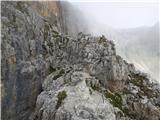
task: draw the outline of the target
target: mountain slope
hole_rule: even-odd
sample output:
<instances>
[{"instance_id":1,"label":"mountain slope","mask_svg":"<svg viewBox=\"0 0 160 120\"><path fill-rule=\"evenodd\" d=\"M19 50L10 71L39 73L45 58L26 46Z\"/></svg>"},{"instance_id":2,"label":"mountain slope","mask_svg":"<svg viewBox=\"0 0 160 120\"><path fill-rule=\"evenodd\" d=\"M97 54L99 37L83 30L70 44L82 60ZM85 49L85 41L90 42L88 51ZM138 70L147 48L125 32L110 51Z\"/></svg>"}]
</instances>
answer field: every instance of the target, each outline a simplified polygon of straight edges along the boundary
<instances>
[{"instance_id":1,"label":"mountain slope","mask_svg":"<svg viewBox=\"0 0 160 120\"><path fill-rule=\"evenodd\" d=\"M132 119L141 120L139 119L152 120L159 120L160 116L159 117L160 111L159 105L160 93L160 89L158 85L150 82L146 75L135 70L133 65L126 62L120 56L116 55L114 44L103 36L101 37L94 37L89 35L85 35L81 33L78 35L78 39L74 39L63 36L57 36L57 38L62 37L62 40L57 42L60 44L53 44L52 48L59 46L58 53L61 53L61 60L55 58L56 54L53 50L54 54L52 58L55 62L51 64L53 70L49 76L44 80L43 86L43 90L37 99L36 107L35 112L31 115L30 119L41 120L53 120L51 119L60 120L83 120L87 119L92 120L119 120L124 119L128 120Z\"/></svg>"},{"instance_id":2,"label":"mountain slope","mask_svg":"<svg viewBox=\"0 0 160 120\"><path fill-rule=\"evenodd\" d=\"M127 59L131 62L135 64L137 68L151 75L151 76L154 80L159 82L160 80L160 75L159 77L160 70L160 66L159 59L160 61L159 50L160 43L159 38L159 25L158 23L151 27L145 27L137 28L133 29L121 30L121 34L125 36L128 41L126 44L125 49L125 54Z\"/></svg>"},{"instance_id":3,"label":"mountain slope","mask_svg":"<svg viewBox=\"0 0 160 120\"><path fill-rule=\"evenodd\" d=\"M133 64L129 64L116 54L114 43L103 36L97 37L80 33L76 36L75 34L80 30L73 26L70 30L63 12L59 2L19 2L5 1L1 2L2 10L1 17L2 42L1 74L2 88L2 120L37 120L61 120L104 119L133 119L160 120L159 98L160 94L159 86L150 82L148 77L142 73L135 70ZM77 37L71 37L65 34L73 34ZM75 29L75 33L71 30ZM143 110L143 114L139 112Z\"/></svg>"}]
</instances>

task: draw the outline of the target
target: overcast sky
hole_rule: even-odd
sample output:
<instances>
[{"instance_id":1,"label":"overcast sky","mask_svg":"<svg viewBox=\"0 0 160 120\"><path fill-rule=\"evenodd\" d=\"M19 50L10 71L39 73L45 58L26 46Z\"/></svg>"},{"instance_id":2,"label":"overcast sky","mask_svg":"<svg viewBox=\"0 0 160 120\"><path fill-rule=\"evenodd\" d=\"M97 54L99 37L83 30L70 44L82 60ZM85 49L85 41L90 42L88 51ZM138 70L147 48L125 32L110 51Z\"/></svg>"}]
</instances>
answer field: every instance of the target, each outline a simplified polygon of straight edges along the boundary
<instances>
[{"instance_id":1,"label":"overcast sky","mask_svg":"<svg viewBox=\"0 0 160 120\"><path fill-rule=\"evenodd\" d=\"M159 11L158 7L159 7L158 1L154 0L145 0L145 2L141 0L142 1L135 0L133 3L131 0L120 2L114 2L119 0L112 0L112 2L108 0L102 1L102 0L98 2L93 0L85 0L82 2L83 0L81 0L81 3L79 0L70 0L74 6L75 6L81 10L90 21L95 20L99 22L99 23L106 24L114 28L133 28L143 26L151 26L155 24L155 23L159 21Z\"/></svg>"}]
</instances>

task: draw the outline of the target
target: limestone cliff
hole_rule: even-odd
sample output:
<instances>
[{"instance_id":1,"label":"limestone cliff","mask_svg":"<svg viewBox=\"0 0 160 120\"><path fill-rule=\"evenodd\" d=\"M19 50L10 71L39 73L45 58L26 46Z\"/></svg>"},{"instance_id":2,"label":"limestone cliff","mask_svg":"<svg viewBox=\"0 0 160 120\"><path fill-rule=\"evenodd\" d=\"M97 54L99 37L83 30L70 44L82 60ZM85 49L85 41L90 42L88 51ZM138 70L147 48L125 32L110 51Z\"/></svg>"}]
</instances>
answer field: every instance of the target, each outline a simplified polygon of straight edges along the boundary
<instances>
[{"instance_id":1,"label":"limestone cliff","mask_svg":"<svg viewBox=\"0 0 160 120\"><path fill-rule=\"evenodd\" d=\"M75 25L77 16L73 21L67 19L74 18L74 15L66 15L65 8L69 9L66 3L60 2L12 2L3 1L1 4L1 18L2 42L1 46L2 52L1 64L2 98L2 120L9 120L81 120L127 120L134 119L139 120L143 119L148 120L160 120L160 91L159 86L150 82L146 75L134 69L134 65L128 63L116 54L114 43L103 36L97 37L81 33L76 36L76 34L80 31L79 27ZM76 26L70 28L71 25ZM66 16L73 16L70 18Z\"/></svg>"},{"instance_id":2,"label":"limestone cliff","mask_svg":"<svg viewBox=\"0 0 160 120\"><path fill-rule=\"evenodd\" d=\"M1 61L2 61L1 67L3 70L1 71L2 79L1 77L2 83L2 119L9 120L20 120L24 119L28 120L28 117L34 108L37 96L42 90L42 83L44 78L49 74L50 70L50 64L47 60L51 53L47 53L45 47L44 49L45 40L55 38L50 34L54 32L49 30L50 26L56 31L61 31L59 20L57 6L55 2L10 2L4 1L0 3L2 8L1 18L2 24L1 22L2 28L1 26L2 34L2 57Z\"/></svg>"}]
</instances>

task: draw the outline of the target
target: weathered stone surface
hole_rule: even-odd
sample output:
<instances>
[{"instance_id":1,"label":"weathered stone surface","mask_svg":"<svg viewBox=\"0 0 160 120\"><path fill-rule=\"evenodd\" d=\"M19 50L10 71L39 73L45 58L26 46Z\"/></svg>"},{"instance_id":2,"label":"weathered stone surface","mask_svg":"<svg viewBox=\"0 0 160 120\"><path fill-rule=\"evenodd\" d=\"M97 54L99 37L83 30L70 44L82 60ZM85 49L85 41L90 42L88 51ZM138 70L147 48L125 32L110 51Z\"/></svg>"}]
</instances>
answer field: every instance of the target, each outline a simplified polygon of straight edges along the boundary
<instances>
[{"instance_id":1,"label":"weathered stone surface","mask_svg":"<svg viewBox=\"0 0 160 120\"><path fill-rule=\"evenodd\" d=\"M129 120L134 119L138 120L142 119L149 120L158 120L160 117L160 111L158 106L155 101L158 101L158 97L160 92L156 87L155 91L152 91L153 96L148 95L148 92L145 93L142 88L138 86L138 83L133 84L134 78L133 76L131 77L133 81L127 80L125 86L127 89L123 87L123 92L117 91L112 92L105 88L101 82L94 76L87 73L85 69L77 69L77 67L72 67L68 72L68 66L63 68L64 72L58 77L56 77L60 70L57 70L52 73L44 80L43 87L43 91L38 97L35 112L29 119L44 120L53 120L51 119L60 120L84 120L82 119L97 120ZM58 94L65 91L66 97L59 103L60 99L58 99ZM148 89L147 85L151 85L151 83L147 82L146 78L141 79L142 75L136 75L136 79L138 76L141 80L145 80L148 84L141 87L146 87L146 91ZM153 86L149 89L153 90Z\"/></svg>"},{"instance_id":2,"label":"weathered stone surface","mask_svg":"<svg viewBox=\"0 0 160 120\"><path fill-rule=\"evenodd\" d=\"M46 10L47 6L51 7L49 3L44 4L37 2L11 2L2 2L2 72L2 120L28 120L30 115L30 120L53 120L81 120L85 119L94 120L116 120L126 120L135 119L139 120L143 119L148 120L160 120L160 96L160 89L159 85L153 84L147 77L147 76L135 70L134 65L128 63L116 54L114 43L103 36L97 37L80 33L75 37L73 38L65 34L63 30L64 24L58 19L62 19L61 12L59 14L55 3L53 4L55 11ZM37 5L43 7L42 11L37 9ZM69 31L71 34L73 31ZM54 19L55 22L51 21Z\"/></svg>"},{"instance_id":3,"label":"weathered stone surface","mask_svg":"<svg viewBox=\"0 0 160 120\"><path fill-rule=\"evenodd\" d=\"M45 77L49 72L49 61L46 61L45 55L46 51L43 47L43 41L49 39L46 36L49 32L46 26L47 22L46 23L44 18L37 12L31 7L32 2L12 2L2 1L1 4L2 28L1 26L2 34L2 62L1 66L2 70L1 72L2 80L2 119L7 120L13 119L20 120L24 119L28 120L29 115L34 108L37 97L37 95L41 92L42 88L41 82L43 81ZM52 28L59 27L52 24Z\"/></svg>"},{"instance_id":4,"label":"weathered stone surface","mask_svg":"<svg viewBox=\"0 0 160 120\"><path fill-rule=\"evenodd\" d=\"M98 120L102 119L113 120L117 119L114 113L114 109L112 105L106 99L103 95L95 91L91 88L89 88L86 84L86 79L92 79L92 77L87 73L81 71L75 72L77 71L73 72L72 73L70 82L66 82L62 84L58 84L59 87L56 86L51 89L50 90L46 89L38 96L37 102L36 113L35 118L43 120L54 120L52 119L59 120L86 120L84 119L93 120ZM61 91L65 91L66 95L66 97L58 107L56 107L58 103L58 101L60 101L57 96ZM62 76L56 80L52 79L52 83L45 84L45 86L49 86L53 85L55 81L59 82L61 81L65 81L65 76L66 75ZM48 78L44 81L46 81L50 80L50 78ZM77 84L72 85L73 82Z\"/></svg>"}]
</instances>

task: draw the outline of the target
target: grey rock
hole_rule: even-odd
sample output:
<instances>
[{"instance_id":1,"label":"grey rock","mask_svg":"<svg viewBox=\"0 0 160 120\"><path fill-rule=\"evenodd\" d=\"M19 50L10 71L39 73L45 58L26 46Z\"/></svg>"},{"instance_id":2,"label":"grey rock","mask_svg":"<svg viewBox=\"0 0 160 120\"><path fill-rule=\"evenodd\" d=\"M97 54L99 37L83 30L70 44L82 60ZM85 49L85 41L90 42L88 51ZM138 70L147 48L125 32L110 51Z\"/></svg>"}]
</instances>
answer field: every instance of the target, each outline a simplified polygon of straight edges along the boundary
<instances>
[{"instance_id":1,"label":"grey rock","mask_svg":"<svg viewBox=\"0 0 160 120\"><path fill-rule=\"evenodd\" d=\"M51 119L60 120L87 120L85 119L92 120L99 120L103 119L108 120L115 120L114 108L113 107L105 98L103 98L102 94L98 93L95 91L91 94L89 90L90 88L86 84L86 83L85 79L89 78L93 78L90 75L84 72L74 72L73 75L76 75L76 79L75 77L71 77L71 81L75 81L75 79L79 80L79 82L75 85L74 86L72 85L65 84L58 89L59 90L51 89L51 91L52 91L50 95L50 91L46 91L46 90L43 92L38 96L36 110L37 116L42 116L41 120L53 120ZM67 95L67 96L63 101L61 105L57 108L55 107L57 103L57 94L61 91L65 91ZM60 79L57 79L57 81L60 81ZM43 111L42 113L38 111ZM48 84L49 86L51 85L49 84Z\"/></svg>"},{"instance_id":2,"label":"grey rock","mask_svg":"<svg viewBox=\"0 0 160 120\"><path fill-rule=\"evenodd\" d=\"M30 4L33 2L25 2L5 1L1 2L2 28L1 27L2 33L2 69L3 67L2 74L2 87L3 91L2 96L2 119L7 120L11 120L9 119L16 120L28 120L28 118L35 106L37 95L41 92L42 88L42 84L41 84L44 79L49 73L49 67L48 67L50 63L45 59L45 55L46 51L43 47L43 41L48 40L46 39L44 40L45 33L43 32L45 23L43 17L38 13L34 10ZM54 26L57 27L59 26Z\"/></svg>"},{"instance_id":3,"label":"grey rock","mask_svg":"<svg viewBox=\"0 0 160 120\"><path fill-rule=\"evenodd\" d=\"M75 35L79 30L74 33L73 28L67 29L69 26L68 21L65 22L66 18L62 17L64 11L54 11L44 14L45 8L50 9L50 4L43 4L39 2L11 2L1 1L2 9L2 61L1 65L2 69L1 73L2 79L2 119L7 120L28 120L30 115L30 120L49 120L53 119L58 120L102 120L100 119L109 120L129 120L131 119L160 120L160 108L159 103L160 89L159 85L152 83L146 74L136 70L133 64L129 64L119 56L116 53L114 43L103 36L99 37L92 36L88 34L79 33L76 37L71 37L65 34ZM39 7L44 9L42 11L38 9ZM51 14L52 12L56 12L56 14Z\"/></svg>"}]
</instances>

